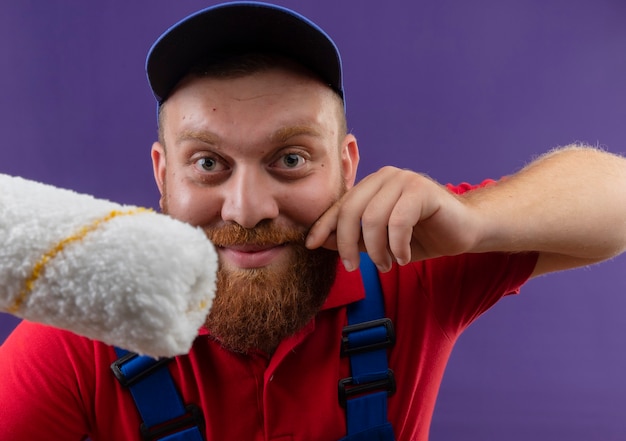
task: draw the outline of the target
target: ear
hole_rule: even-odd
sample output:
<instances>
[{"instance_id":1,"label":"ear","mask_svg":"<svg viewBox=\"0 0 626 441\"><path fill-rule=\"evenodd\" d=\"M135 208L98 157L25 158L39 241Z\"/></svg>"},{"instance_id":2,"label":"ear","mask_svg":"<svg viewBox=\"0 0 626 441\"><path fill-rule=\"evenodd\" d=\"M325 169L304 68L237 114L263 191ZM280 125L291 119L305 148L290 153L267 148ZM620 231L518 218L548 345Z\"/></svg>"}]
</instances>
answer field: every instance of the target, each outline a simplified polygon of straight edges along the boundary
<instances>
[{"instance_id":1,"label":"ear","mask_svg":"<svg viewBox=\"0 0 626 441\"><path fill-rule=\"evenodd\" d=\"M341 164L345 188L348 189L354 186L356 179L357 170L360 158L359 151L356 138L351 134L347 134L341 145Z\"/></svg>"},{"instance_id":2,"label":"ear","mask_svg":"<svg viewBox=\"0 0 626 441\"><path fill-rule=\"evenodd\" d=\"M165 148L158 142L154 142L152 146L151 153L153 168L154 177L159 190L163 197L166 168L166 155Z\"/></svg>"}]
</instances>

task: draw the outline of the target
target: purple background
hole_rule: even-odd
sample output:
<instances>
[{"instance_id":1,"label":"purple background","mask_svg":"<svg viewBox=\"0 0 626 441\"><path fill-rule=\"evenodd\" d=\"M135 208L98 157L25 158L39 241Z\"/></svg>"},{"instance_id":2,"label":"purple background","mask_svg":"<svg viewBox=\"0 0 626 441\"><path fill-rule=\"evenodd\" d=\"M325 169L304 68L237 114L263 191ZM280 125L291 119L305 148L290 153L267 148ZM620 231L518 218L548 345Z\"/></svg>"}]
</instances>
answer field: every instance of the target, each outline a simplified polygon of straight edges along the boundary
<instances>
[{"instance_id":1,"label":"purple background","mask_svg":"<svg viewBox=\"0 0 626 441\"><path fill-rule=\"evenodd\" d=\"M423 171L441 182L474 182L515 172L533 157L553 147L579 141L596 144L616 153L624 153L626 102L626 3L621 0L455 0L386 2L335 0L283 0L278 3L295 8L323 26L334 38L343 52L350 128L359 139L363 157L360 177L387 164ZM156 0L143 3L118 0L101 1L5 1L0 7L0 137L0 172L22 176L125 203L156 207L157 197L149 160L149 148L156 135L155 107L144 78L143 63L149 44L172 22L212 2ZM531 280L520 296L501 301L462 336L444 378L431 432L431 440L490 440L623 440L626 429L625 335L626 281L623 256L602 265ZM0 342L18 321L0 313Z\"/></svg>"}]
</instances>

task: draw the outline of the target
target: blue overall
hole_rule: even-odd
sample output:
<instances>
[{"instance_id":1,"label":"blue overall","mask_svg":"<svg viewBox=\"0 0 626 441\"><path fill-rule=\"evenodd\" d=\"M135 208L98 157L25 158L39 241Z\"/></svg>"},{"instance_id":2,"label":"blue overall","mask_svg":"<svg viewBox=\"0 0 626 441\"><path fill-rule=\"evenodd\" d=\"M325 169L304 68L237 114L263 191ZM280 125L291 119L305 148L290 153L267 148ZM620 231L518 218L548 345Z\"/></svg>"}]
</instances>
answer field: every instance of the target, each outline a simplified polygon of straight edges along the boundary
<instances>
[{"instance_id":1,"label":"blue overall","mask_svg":"<svg viewBox=\"0 0 626 441\"><path fill-rule=\"evenodd\" d=\"M396 342L392 322L384 316L383 296L376 268L365 252L361 254L361 272L366 292L365 299L348 305L348 325L343 329L341 356L350 356L351 376L340 380L338 386L339 401L346 411L347 435L339 441L391 441L395 439L391 425L387 418L387 397L395 392L396 387L393 372L387 366L387 348ZM111 365L113 372L122 385L130 390L143 421L140 429L143 441L204 441L202 434L204 423L202 412L196 405L183 403L167 367L168 359L155 359L116 348L116 353L120 358Z\"/></svg>"}]
</instances>

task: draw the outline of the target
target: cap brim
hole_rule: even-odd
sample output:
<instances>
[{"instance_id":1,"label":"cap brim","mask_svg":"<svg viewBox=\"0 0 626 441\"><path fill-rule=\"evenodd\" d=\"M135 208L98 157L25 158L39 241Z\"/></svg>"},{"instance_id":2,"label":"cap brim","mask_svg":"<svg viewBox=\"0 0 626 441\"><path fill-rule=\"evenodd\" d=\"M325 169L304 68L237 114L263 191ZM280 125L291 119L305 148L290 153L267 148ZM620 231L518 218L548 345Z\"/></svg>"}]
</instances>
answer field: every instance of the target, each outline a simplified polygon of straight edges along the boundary
<instances>
[{"instance_id":1,"label":"cap brim","mask_svg":"<svg viewBox=\"0 0 626 441\"><path fill-rule=\"evenodd\" d=\"M327 34L310 20L286 8L257 2L238 2L218 5L200 11L180 21L165 32L154 44L149 52L146 63L147 76L154 95L159 104L166 99L178 83L194 65L200 62L222 59L227 56L256 52L266 52L282 55L299 63L318 75L327 84L343 97L341 61L337 47Z\"/></svg>"}]
</instances>

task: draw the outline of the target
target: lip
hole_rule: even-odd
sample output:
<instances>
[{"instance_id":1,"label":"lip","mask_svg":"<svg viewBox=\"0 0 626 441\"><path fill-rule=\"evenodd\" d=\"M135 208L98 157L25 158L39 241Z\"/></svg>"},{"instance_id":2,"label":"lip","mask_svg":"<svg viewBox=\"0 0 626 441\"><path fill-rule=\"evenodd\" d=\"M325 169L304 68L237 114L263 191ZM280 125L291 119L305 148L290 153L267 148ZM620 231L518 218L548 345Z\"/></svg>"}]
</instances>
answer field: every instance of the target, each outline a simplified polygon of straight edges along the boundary
<instances>
[{"instance_id":1,"label":"lip","mask_svg":"<svg viewBox=\"0 0 626 441\"><path fill-rule=\"evenodd\" d=\"M218 251L221 255L225 263L241 269L248 269L261 268L271 264L286 251L286 244L272 245L253 245L247 244L245 245L237 245L224 247L220 247Z\"/></svg>"}]
</instances>

